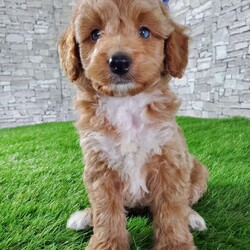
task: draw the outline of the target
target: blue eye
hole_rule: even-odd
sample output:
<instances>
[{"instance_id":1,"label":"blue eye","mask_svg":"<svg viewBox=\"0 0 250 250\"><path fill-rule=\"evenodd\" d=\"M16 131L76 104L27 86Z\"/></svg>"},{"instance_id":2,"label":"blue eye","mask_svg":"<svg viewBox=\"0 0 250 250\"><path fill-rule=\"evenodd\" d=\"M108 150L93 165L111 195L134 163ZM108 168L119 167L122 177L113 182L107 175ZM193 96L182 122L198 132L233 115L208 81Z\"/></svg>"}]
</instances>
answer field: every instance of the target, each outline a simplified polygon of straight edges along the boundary
<instances>
[{"instance_id":1,"label":"blue eye","mask_svg":"<svg viewBox=\"0 0 250 250\"><path fill-rule=\"evenodd\" d=\"M91 34L91 38L93 41L97 41L100 37L100 30L96 29L92 31Z\"/></svg>"},{"instance_id":2,"label":"blue eye","mask_svg":"<svg viewBox=\"0 0 250 250\"><path fill-rule=\"evenodd\" d=\"M146 27L142 26L139 30L139 34L142 38L146 39L149 38L150 34L150 30Z\"/></svg>"}]
</instances>

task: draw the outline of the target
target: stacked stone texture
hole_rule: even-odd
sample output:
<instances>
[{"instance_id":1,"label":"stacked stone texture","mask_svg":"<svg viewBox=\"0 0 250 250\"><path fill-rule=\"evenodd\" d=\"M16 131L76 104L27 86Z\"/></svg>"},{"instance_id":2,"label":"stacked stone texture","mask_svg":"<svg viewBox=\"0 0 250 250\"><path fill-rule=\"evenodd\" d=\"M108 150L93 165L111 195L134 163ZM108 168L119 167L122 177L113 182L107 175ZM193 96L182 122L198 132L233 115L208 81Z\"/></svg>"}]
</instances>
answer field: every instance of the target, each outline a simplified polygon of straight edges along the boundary
<instances>
[{"instance_id":1,"label":"stacked stone texture","mask_svg":"<svg viewBox=\"0 0 250 250\"><path fill-rule=\"evenodd\" d=\"M57 42L59 35L64 28L69 23L71 10L71 1L59 0L0 0L0 42L1 46L0 51L0 127L11 127L19 125L40 123L45 122L72 120L75 116L73 111L72 98L74 95L74 89L66 80L62 75L59 65L59 61L57 53Z\"/></svg>"},{"instance_id":2,"label":"stacked stone texture","mask_svg":"<svg viewBox=\"0 0 250 250\"><path fill-rule=\"evenodd\" d=\"M75 93L74 89L60 70L56 45L59 35L69 22L72 4L72 0L0 0L0 127L10 127L27 124L33 124L45 122L71 120L76 117L73 110L72 105ZM181 80L173 80L173 85L182 101L182 105L179 114L184 115L203 117L227 117L237 115L250 117L250 0L170 0L170 7L172 14L176 21L186 24L190 29L191 40L189 65L185 75Z\"/></svg>"},{"instance_id":3,"label":"stacked stone texture","mask_svg":"<svg viewBox=\"0 0 250 250\"><path fill-rule=\"evenodd\" d=\"M189 27L189 33L191 37L189 63L184 78L180 80L174 80L173 85L182 100L182 105L179 114L182 115L202 117L222 117L241 116L250 117L250 0L170 0L170 8L175 20Z\"/></svg>"}]
</instances>

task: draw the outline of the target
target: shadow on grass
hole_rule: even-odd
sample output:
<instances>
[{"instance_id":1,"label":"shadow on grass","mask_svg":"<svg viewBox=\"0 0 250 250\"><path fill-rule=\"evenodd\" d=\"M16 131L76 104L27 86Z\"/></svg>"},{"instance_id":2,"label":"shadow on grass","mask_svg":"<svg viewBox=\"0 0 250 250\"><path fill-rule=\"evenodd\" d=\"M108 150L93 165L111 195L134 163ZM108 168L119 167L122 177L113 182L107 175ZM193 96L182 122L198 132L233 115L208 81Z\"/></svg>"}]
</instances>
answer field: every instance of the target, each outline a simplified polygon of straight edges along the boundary
<instances>
[{"instance_id":1,"label":"shadow on grass","mask_svg":"<svg viewBox=\"0 0 250 250\"><path fill-rule=\"evenodd\" d=\"M249 204L250 197L248 185L244 183L226 183L227 179L215 182L210 181L207 192L194 208L199 213L203 216L207 224L208 230L204 232L195 232L193 233L196 244L199 250L221 249L222 250L244 250L249 248L250 223L249 214L250 207ZM82 197L73 202L70 206L62 205L58 206L58 203L48 203L49 206L45 207L42 211L27 210L27 203L24 205L27 213L27 217L21 212L20 218L15 216L15 229L23 234L17 233L13 233L12 223L11 213L9 212L10 217L6 222L2 224L4 232L10 232L5 234L5 242L2 242L3 249L65 249L63 250L72 249L76 250L85 248L92 234L92 230L77 232L66 229L65 225L74 203L78 204L83 203L87 206L87 201L83 202L83 194ZM133 210L129 215L127 226L131 236L131 250L147 250L152 248L153 240L152 217L148 210L138 211ZM59 197L51 197L53 201ZM8 240L6 235L11 235ZM55 208L49 207L54 204Z\"/></svg>"},{"instance_id":2,"label":"shadow on grass","mask_svg":"<svg viewBox=\"0 0 250 250\"><path fill-rule=\"evenodd\" d=\"M249 202L250 198L247 190L237 185L228 184L228 185L217 184L210 184L207 192L203 198L193 208L202 215L206 221L208 229L203 232L193 232L195 242L199 250L222 249L233 250L248 249L249 245L249 241L247 236L250 232L248 212L249 212ZM128 229L131 235L131 250L145 250L152 249L153 240L152 217L148 209L143 210L132 210L128 215ZM83 241L78 243L86 245L92 233L90 230L84 236Z\"/></svg>"}]
</instances>

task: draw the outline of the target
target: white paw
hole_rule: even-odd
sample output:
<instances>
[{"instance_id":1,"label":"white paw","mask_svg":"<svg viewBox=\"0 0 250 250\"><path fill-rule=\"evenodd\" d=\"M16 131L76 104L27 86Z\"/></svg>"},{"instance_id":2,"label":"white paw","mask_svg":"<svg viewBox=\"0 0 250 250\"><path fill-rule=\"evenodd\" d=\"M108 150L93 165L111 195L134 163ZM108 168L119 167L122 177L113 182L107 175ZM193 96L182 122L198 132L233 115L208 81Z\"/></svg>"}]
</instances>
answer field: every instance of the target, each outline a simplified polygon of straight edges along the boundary
<instances>
[{"instance_id":1,"label":"white paw","mask_svg":"<svg viewBox=\"0 0 250 250\"><path fill-rule=\"evenodd\" d=\"M189 226L190 226L192 230L203 231L207 229L206 226L206 224L204 220L197 212L193 211L192 212L189 216Z\"/></svg>"},{"instance_id":2,"label":"white paw","mask_svg":"<svg viewBox=\"0 0 250 250\"><path fill-rule=\"evenodd\" d=\"M89 209L84 209L86 210L76 212L71 215L67 222L67 228L72 229L77 231L81 230L86 229L92 226L91 214L91 210Z\"/></svg>"}]
</instances>

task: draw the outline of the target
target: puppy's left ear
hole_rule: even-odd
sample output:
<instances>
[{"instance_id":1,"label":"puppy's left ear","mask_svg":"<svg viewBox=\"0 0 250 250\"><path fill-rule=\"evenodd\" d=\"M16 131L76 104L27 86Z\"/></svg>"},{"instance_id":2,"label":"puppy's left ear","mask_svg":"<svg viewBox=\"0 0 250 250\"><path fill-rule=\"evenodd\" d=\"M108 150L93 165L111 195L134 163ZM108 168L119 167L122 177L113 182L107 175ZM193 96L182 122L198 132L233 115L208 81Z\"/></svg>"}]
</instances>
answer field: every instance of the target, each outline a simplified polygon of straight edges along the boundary
<instances>
[{"instance_id":1,"label":"puppy's left ear","mask_svg":"<svg viewBox=\"0 0 250 250\"><path fill-rule=\"evenodd\" d=\"M173 27L174 28L172 32L168 37L166 41L165 51L166 69L167 72L174 77L181 78L186 67L188 62L188 50L189 38L187 34L185 34L186 28L183 26L179 25L172 21L171 23Z\"/></svg>"}]
</instances>

